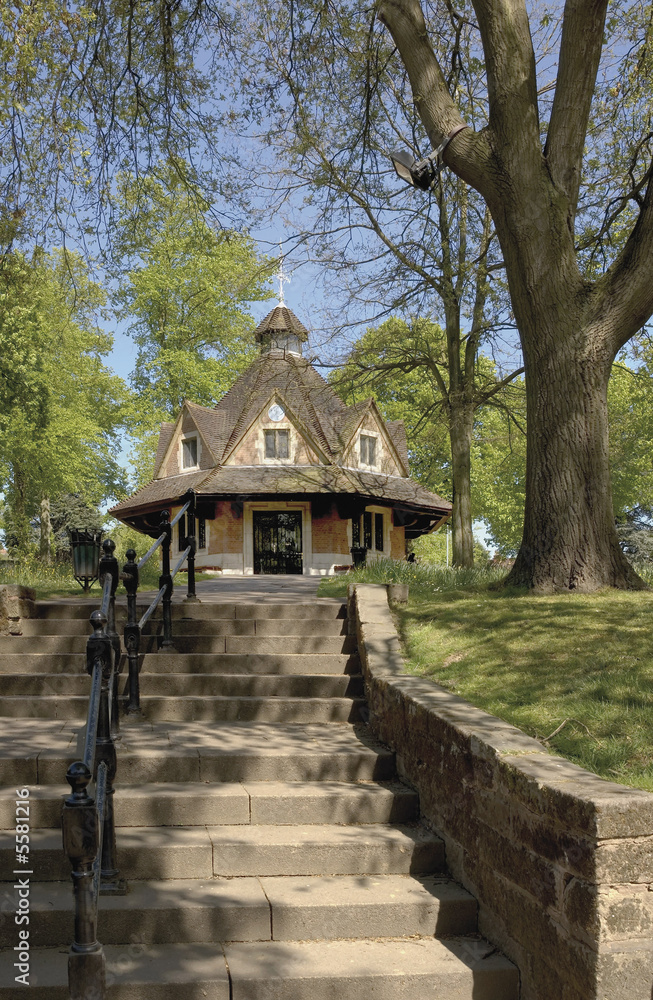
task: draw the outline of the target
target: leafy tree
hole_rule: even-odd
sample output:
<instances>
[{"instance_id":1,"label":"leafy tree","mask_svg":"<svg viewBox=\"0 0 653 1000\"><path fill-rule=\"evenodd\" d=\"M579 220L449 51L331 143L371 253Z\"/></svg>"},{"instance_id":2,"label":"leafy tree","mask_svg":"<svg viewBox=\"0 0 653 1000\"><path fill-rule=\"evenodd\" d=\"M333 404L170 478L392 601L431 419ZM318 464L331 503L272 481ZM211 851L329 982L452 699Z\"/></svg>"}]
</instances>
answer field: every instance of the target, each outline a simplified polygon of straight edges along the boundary
<instances>
[{"instance_id":1,"label":"leafy tree","mask_svg":"<svg viewBox=\"0 0 653 1000\"><path fill-rule=\"evenodd\" d=\"M128 330L139 348L131 382L134 392L132 420L137 476L140 481L150 479L154 438L161 421L175 417L185 398L209 406L228 390L236 375L251 362L255 348L250 336L253 321L247 305L270 296L267 281L273 263L257 255L253 240L243 233L215 228L208 219L209 204L196 191L194 195L205 214L192 213L187 192L169 168L164 183L152 177L136 182L130 177L121 178L120 214L114 223L114 246L122 265L114 298L119 317L128 321Z\"/></svg>"},{"instance_id":2,"label":"leafy tree","mask_svg":"<svg viewBox=\"0 0 653 1000\"><path fill-rule=\"evenodd\" d=\"M380 391L380 400L395 399L401 406L408 430L409 444L415 455L414 470L425 483L440 492L453 494L453 565L473 566L472 510L475 505L471 490L471 460L475 414L479 408L491 404L506 409L510 399L508 387L519 373L513 372L504 379L497 379L495 364L478 354L479 332L475 335L474 327L463 336L458 322L453 336L447 336L440 326L427 319L414 319L409 323L393 317L376 329L371 329L356 343L338 380L345 385L349 382ZM444 430L450 444L445 461L448 483L443 488L437 481L436 469L441 468L437 451L431 452L434 437L441 437Z\"/></svg>"},{"instance_id":3,"label":"leafy tree","mask_svg":"<svg viewBox=\"0 0 653 1000\"><path fill-rule=\"evenodd\" d=\"M99 330L94 319L105 298L100 288L90 280L80 259L64 252L51 255L37 255L32 262L16 252L0 257L0 355L4 359L0 379L0 482L6 498L5 530L23 553L29 550L31 539L30 520L39 516L41 501L64 492L79 490L87 501L96 503L109 496L122 495L125 477L115 458L118 447L117 433L124 416L125 386L101 361L111 349L111 338Z\"/></svg>"},{"instance_id":4,"label":"leafy tree","mask_svg":"<svg viewBox=\"0 0 653 1000\"><path fill-rule=\"evenodd\" d=\"M621 551L614 527L609 475L607 389L613 359L652 314L653 188L651 165L651 25L649 5L622 1L607 20L607 0L569 2L561 18L558 51L546 40L548 67L538 90L535 20L530 19L524 0L475 0L459 9L423 0L379 0L371 7L355 1L336 7L306 0L288 5L288 20L265 18L263 32L281 42L275 48L293 86L287 96L267 95L267 105L295 128L299 157L305 156L305 108L311 101L325 136L324 149L330 163L347 162L366 190L380 183L379 159L388 153L374 144L376 122L381 118L410 149L425 146L400 127L405 73L430 150L449 142L442 154L447 170L478 192L489 209L497 235L525 361L528 415L525 533L510 580L539 590L642 586ZM343 103L339 80L355 81ZM417 240L417 253L428 254L428 241ZM460 42L467 28L471 34L466 50ZM255 8L269 14L268 4L256 2ZM476 98L471 113L468 91ZM619 155L603 157L604 148Z\"/></svg>"},{"instance_id":5,"label":"leafy tree","mask_svg":"<svg viewBox=\"0 0 653 1000\"><path fill-rule=\"evenodd\" d=\"M129 169L142 177L163 158L173 162L179 176L191 193L199 182L208 190L230 187L223 142L219 141L223 112L221 59L229 45L230 15L209 0L150 0L146 3L99 0L77 3L59 0L19 0L3 5L0 26L3 81L0 96L0 237L7 243L20 232L29 239L67 232L83 237L106 230L107 217L111 212L116 171Z\"/></svg>"},{"instance_id":6,"label":"leafy tree","mask_svg":"<svg viewBox=\"0 0 653 1000\"><path fill-rule=\"evenodd\" d=\"M632 226L621 216L629 232L622 249L592 282L580 266L574 235L589 120L605 32L617 30L614 22L606 26L607 1L567 3L563 20L555 91L543 144L532 37L525 3L479 2L473 3L485 61L488 101L488 125L479 131L465 128L449 144L444 155L449 168L481 193L490 209L504 257L514 313L519 327L527 374L528 440L524 536L510 581L540 590L642 585L622 554L614 527L608 460L607 387L613 359L653 312L653 287L650 264L653 247L653 183L649 181L651 150L647 136L650 107L632 149L633 176L623 178L622 193L626 206L633 196L638 207ZM393 37L407 71L423 125L435 147L466 122L441 70L441 61L428 34L424 9L418 0L381 0L376 12ZM642 22L638 49L643 63L649 59L649 26Z\"/></svg>"}]
</instances>

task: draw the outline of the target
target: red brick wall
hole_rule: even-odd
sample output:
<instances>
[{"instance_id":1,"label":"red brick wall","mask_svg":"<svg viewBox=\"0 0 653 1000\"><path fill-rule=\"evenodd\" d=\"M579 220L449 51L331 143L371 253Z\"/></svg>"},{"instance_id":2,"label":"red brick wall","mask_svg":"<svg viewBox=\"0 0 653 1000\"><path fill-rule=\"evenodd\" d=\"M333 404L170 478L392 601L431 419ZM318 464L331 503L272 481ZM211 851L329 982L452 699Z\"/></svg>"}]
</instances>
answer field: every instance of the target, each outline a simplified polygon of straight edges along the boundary
<instances>
[{"instance_id":1,"label":"red brick wall","mask_svg":"<svg viewBox=\"0 0 653 1000\"><path fill-rule=\"evenodd\" d=\"M405 547L405 528L402 526L392 526L390 533L390 543L391 547L390 558L397 560L404 559L406 554Z\"/></svg>"},{"instance_id":2,"label":"red brick wall","mask_svg":"<svg viewBox=\"0 0 653 1000\"><path fill-rule=\"evenodd\" d=\"M323 516L312 518L312 541L314 553L337 553L349 556L349 542L347 534L348 521L339 517L335 506L331 505L330 510Z\"/></svg>"},{"instance_id":3,"label":"red brick wall","mask_svg":"<svg viewBox=\"0 0 653 1000\"><path fill-rule=\"evenodd\" d=\"M242 510L239 518L235 517L229 501L216 503L216 519L210 522L210 530L209 553L217 553L234 554L241 553L243 549L243 521Z\"/></svg>"}]
</instances>

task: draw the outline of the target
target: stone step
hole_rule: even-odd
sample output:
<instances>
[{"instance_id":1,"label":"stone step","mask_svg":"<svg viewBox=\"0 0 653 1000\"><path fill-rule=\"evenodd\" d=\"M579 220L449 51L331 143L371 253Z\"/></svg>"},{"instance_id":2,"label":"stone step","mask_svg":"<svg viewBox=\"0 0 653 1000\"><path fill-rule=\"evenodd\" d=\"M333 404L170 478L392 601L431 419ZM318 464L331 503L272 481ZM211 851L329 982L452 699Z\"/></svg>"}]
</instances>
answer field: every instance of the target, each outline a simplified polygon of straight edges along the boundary
<instances>
[{"instance_id":1,"label":"stone step","mask_svg":"<svg viewBox=\"0 0 653 1000\"><path fill-rule=\"evenodd\" d=\"M227 653L301 653L305 654L354 653L357 647L356 637L347 635L274 636L256 635L184 635L173 634L174 649L180 653L220 654ZM0 642L0 656L16 654L22 655L35 654L45 655L66 654L85 655L88 631L86 635L74 636L31 636L9 637ZM158 635L146 635L141 638L140 653L157 653L162 638Z\"/></svg>"},{"instance_id":2,"label":"stone step","mask_svg":"<svg viewBox=\"0 0 653 1000\"><path fill-rule=\"evenodd\" d=\"M152 944L271 940L285 941L394 936L399 928L404 936L447 937L475 932L477 903L471 895L451 880L441 876L378 875L374 876L320 876L190 880L132 882L127 897L100 897L98 932L103 944ZM30 940L33 947L68 946L72 940L73 899L69 883L34 883L30 891ZM11 947L15 942L15 924L0 926L0 947Z\"/></svg>"},{"instance_id":3,"label":"stone step","mask_svg":"<svg viewBox=\"0 0 653 1000\"><path fill-rule=\"evenodd\" d=\"M116 784L133 785L152 782L313 781L344 781L389 780L395 777L394 754L373 738L366 725L278 723L274 725L259 722L239 723L181 723L131 722L124 720L122 728L122 739L118 751L118 773ZM0 718L0 784L9 787L61 784L70 763L81 758L84 728L79 724L35 719L15 720Z\"/></svg>"},{"instance_id":4,"label":"stone step","mask_svg":"<svg viewBox=\"0 0 653 1000\"><path fill-rule=\"evenodd\" d=\"M360 660L357 653L346 654L332 653L254 653L250 654L146 653L142 658L142 670L147 673L220 673L307 674L311 673L328 674L360 673ZM0 657L0 684L3 674L85 673L85 654L63 653L42 654L38 653L7 653ZM126 659L123 653L121 663L124 674Z\"/></svg>"},{"instance_id":5,"label":"stone step","mask_svg":"<svg viewBox=\"0 0 653 1000\"><path fill-rule=\"evenodd\" d=\"M327 600L304 603L266 603L262 602L248 603L202 603L194 604L172 603L172 619L212 620L221 619L307 619L312 621L342 619L347 618L346 605L336 600ZM88 622L91 613L100 606L101 597L84 601L38 602L35 617L41 619L84 619ZM125 597L116 600L116 621L126 619ZM137 606L139 618L149 606L141 597ZM161 619L161 613L157 610L154 620Z\"/></svg>"},{"instance_id":6,"label":"stone step","mask_svg":"<svg viewBox=\"0 0 653 1000\"><path fill-rule=\"evenodd\" d=\"M199 826L225 824L273 825L410 823L418 818L417 794L399 782L378 783L366 782L264 782L246 781L242 783L169 782L149 783L133 786L117 785L114 800L116 826ZM63 798L70 793L68 785L30 787L30 829L60 828ZM3 789L0 793L0 829L11 830L15 821L15 790Z\"/></svg>"},{"instance_id":7,"label":"stone step","mask_svg":"<svg viewBox=\"0 0 653 1000\"><path fill-rule=\"evenodd\" d=\"M190 695L260 697L360 697L363 693L362 674L306 674L241 675L237 674L165 674L140 672L140 690L143 695L174 696ZM89 675L85 673L37 674L32 675L25 673L0 675L3 695L40 697L51 696L89 696L91 683ZM123 664L122 684L127 685L126 672Z\"/></svg>"},{"instance_id":8,"label":"stone step","mask_svg":"<svg viewBox=\"0 0 653 1000\"><path fill-rule=\"evenodd\" d=\"M445 942L423 938L415 940L400 938L363 941L234 943L224 946L234 1000L333 1000L344 997L350 1000L398 1000L403 997L415 1000L517 1000L519 988L518 970L485 941L454 938Z\"/></svg>"},{"instance_id":9,"label":"stone step","mask_svg":"<svg viewBox=\"0 0 653 1000\"><path fill-rule=\"evenodd\" d=\"M165 697L141 695L140 704L145 718L155 721L249 721L310 723L321 722L359 722L366 703L363 698L333 697L234 697L214 695L190 695ZM88 715L88 696L60 696L53 694L39 697L30 695L0 697L0 715L15 718L39 718L84 721Z\"/></svg>"},{"instance_id":10,"label":"stone step","mask_svg":"<svg viewBox=\"0 0 653 1000\"><path fill-rule=\"evenodd\" d=\"M398 1000L405 997L414 1000L517 1000L519 989L518 969L483 940L453 938L446 941L400 938L371 941L293 942L227 943L223 949L215 944L168 944L153 946L107 946L106 950L108 990L106 1000L198 1000L341 1000ZM30 959L30 1000L68 1000L66 949L34 949ZM20 995L13 979L14 971L6 962L0 973L0 1000L15 1000Z\"/></svg>"},{"instance_id":11,"label":"stone step","mask_svg":"<svg viewBox=\"0 0 653 1000\"><path fill-rule=\"evenodd\" d=\"M271 636L287 635L298 636L335 636L348 634L348 622L347 618L319 619L302 618L296 619L229 619L175 619L174 636L222 636L226 635L243 636L248 635ZM39 636L86 637L92 632L87 618L42 619L22 619L20 623L21 635L16 637L0 637L0 647L16 638L30 638ZM151 619L144 628L144 634L161 635L163 631L162 621ZM122 614L117 616L121 632L126 622L126 616Z\"/></svg>"},{"instance_id":12,"label":"stone step","mask_svg":"<svg viewBox=\"0 0 653 1000\"><path fill-rule=\"evenodd\" d=\"M174 879L246 876L348 874L358 875L431 873L443 870L444 846L440 839L422 826L372 824L357 826L323 825L284 826L132 827L122 829L118 841L118 863L122 876L128 880ZM66 881L70 876L70 865L62 850L61 831L35 830L30 833L30 862L40 881ZM14 834L10 831L0 832L0 880L11 883L15 866Z\"/></svg>"}]
</instances>

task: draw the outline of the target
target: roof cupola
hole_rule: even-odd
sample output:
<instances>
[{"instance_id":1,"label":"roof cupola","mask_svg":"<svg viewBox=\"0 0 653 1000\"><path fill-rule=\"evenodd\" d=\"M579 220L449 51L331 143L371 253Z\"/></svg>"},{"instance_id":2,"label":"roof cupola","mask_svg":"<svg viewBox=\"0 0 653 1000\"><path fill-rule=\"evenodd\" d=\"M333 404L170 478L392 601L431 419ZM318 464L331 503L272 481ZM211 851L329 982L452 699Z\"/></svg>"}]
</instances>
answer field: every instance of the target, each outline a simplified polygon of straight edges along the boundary
<instances>
[{"instance_id":1,"label":"roof cupola","mask_svg":"<svg viewBox=\"0 0 653 1000\"><path fill-rule=\"evenodd\" d=\"M308 332L292 311L280 302L265 318L254 331L255 340L260 346L261 354L266 353L272 350L281 350L302 355L302 343L308 340Z\"/></svg>"}]
</instances>

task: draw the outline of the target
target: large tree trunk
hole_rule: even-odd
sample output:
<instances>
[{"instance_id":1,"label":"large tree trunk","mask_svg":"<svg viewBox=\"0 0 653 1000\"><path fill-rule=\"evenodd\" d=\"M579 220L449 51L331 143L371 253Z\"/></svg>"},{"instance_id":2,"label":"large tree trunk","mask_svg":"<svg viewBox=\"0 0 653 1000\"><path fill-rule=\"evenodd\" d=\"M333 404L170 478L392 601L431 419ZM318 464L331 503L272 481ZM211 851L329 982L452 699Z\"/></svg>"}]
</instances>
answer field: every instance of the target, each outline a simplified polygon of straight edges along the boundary
<instances>
[{"instance_id":1,"label":"large tree trunk","mask_svg":"<svg viewBox=\"0 0 653 1000\"><path fill-rule=\"evenodd\" d=\"M607 386L613 357L595 350L602 339L594 329L571 336L541 338L527 363L528 444L527 453L526 506L523 541L507 583L527 586L541 593L562 590L592 591L602 587L637 588L645 586L622 554L615 531L608 454Z\"/></svg>"},{"instance_id":2,"label":"large tree trunk","mask_svg":"<svg viewBox=\"0 0 653 1000\"><path fill-rule=\"evenodd\" d=\"M472 567L474 563L470 481L471 465L471 448L473 425L473 409L469 406L460 407L452 406L449 423L452 463L453 497L452 523L453 529L453 565L460 567Z\"/></svg>"}]
</instances>

